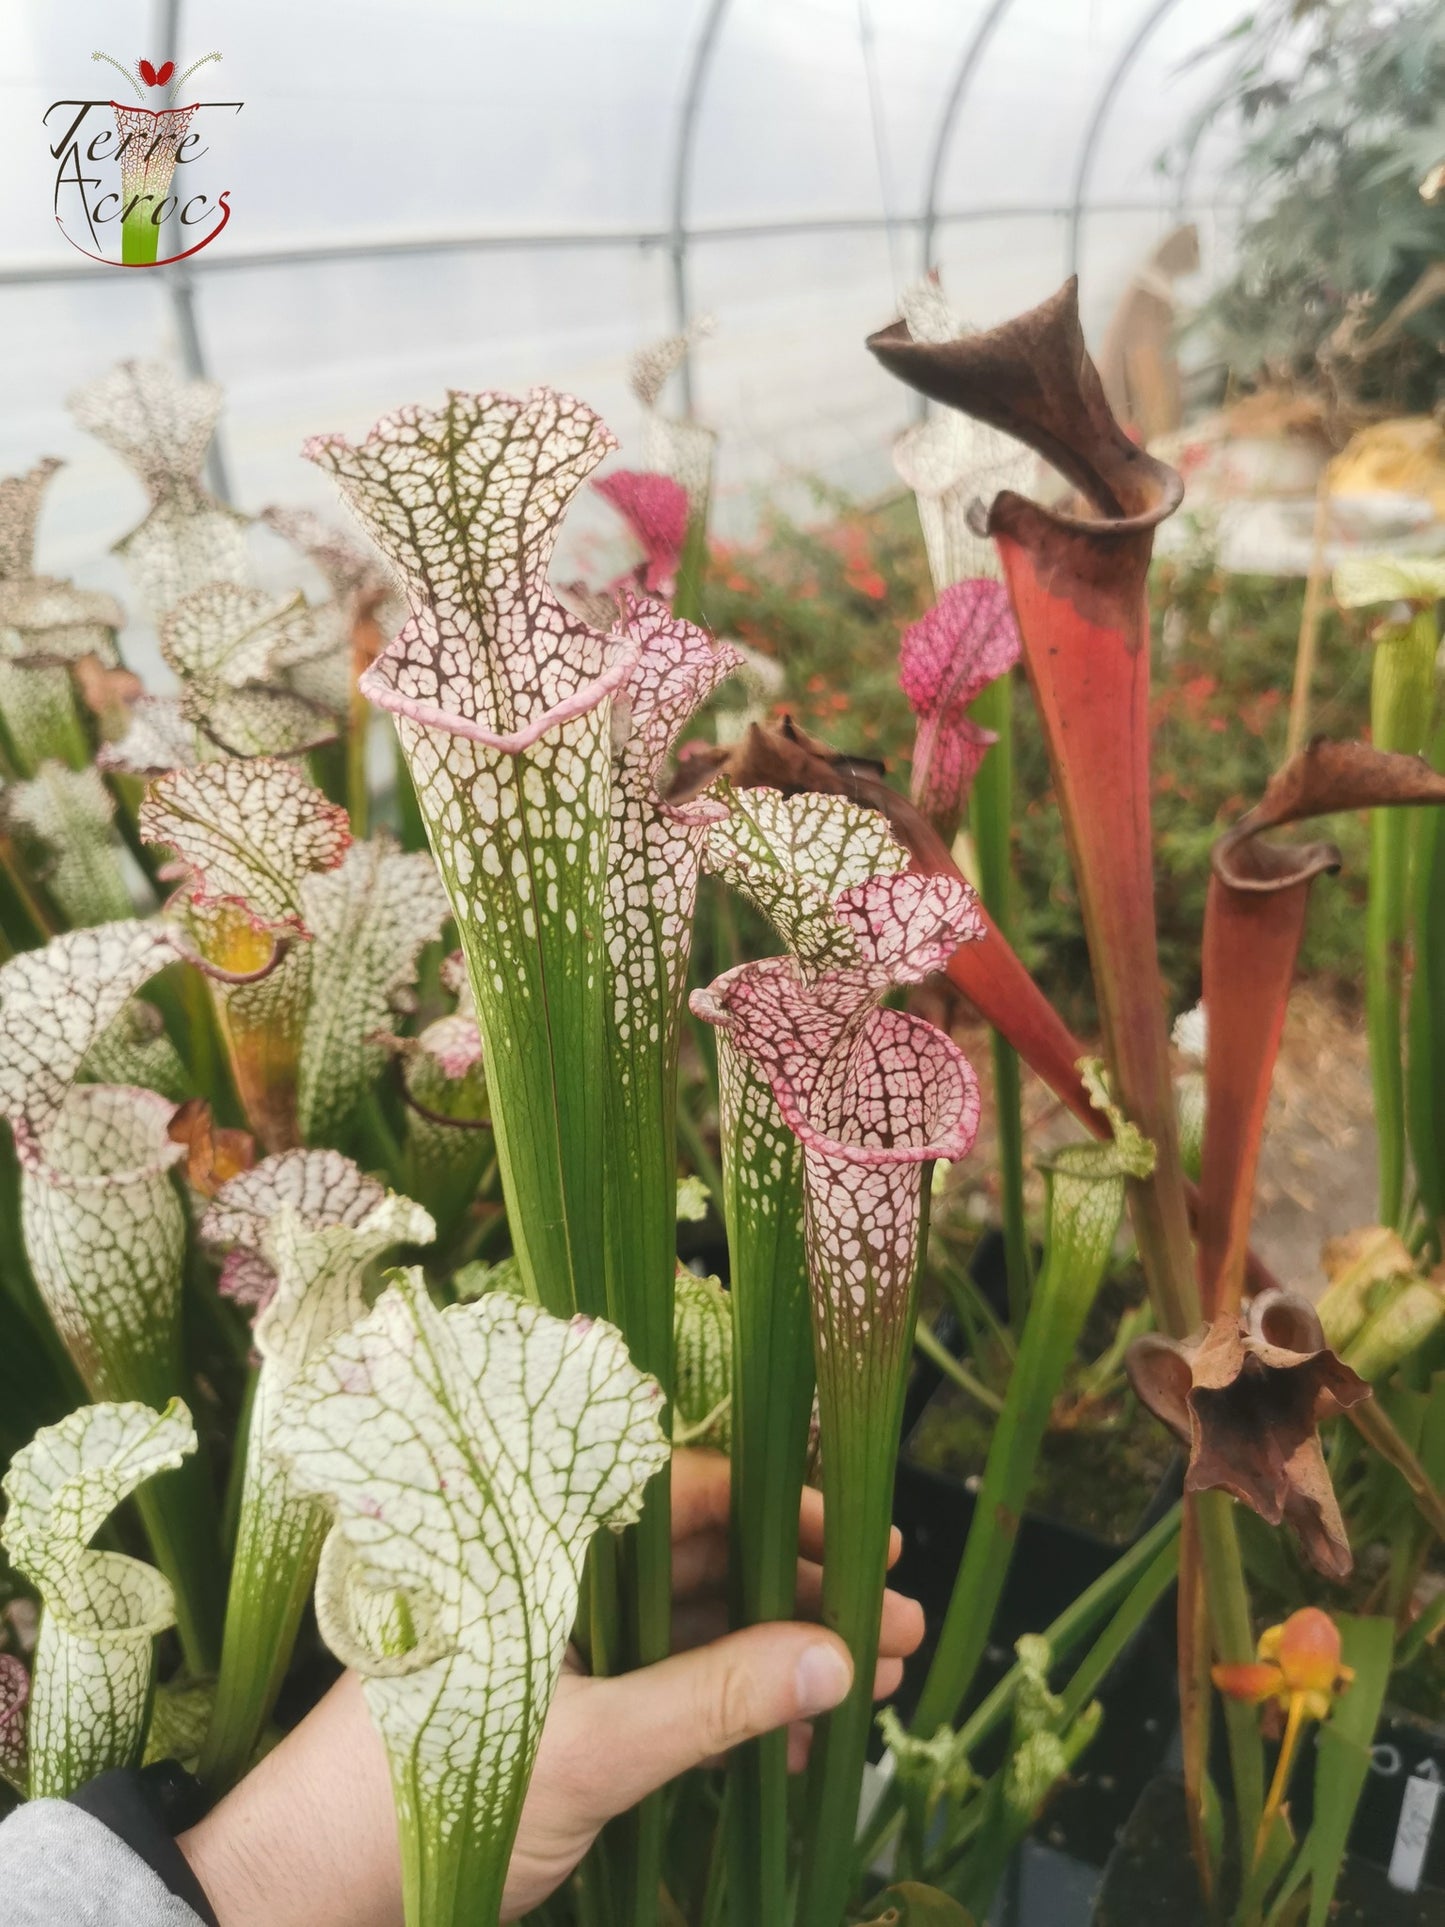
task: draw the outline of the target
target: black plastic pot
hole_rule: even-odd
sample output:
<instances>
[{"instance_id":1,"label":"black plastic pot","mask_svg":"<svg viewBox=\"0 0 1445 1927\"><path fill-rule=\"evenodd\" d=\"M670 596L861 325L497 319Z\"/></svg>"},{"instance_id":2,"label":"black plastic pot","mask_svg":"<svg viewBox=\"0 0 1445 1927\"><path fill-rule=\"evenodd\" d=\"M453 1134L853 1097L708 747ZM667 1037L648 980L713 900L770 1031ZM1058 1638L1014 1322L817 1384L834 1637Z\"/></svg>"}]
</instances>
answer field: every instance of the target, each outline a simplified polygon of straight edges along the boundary
<instances>
[{"instance_id":1,"label":"black plastic pot","mask_svg":"<svg viewBox=\"0 0 1445 1927\"><path fill-rule=\"evenodd\" d=\"M1012 1904L1005 1898L996 1916L1036 1927L1069 1927L1086 1921L1099 1874L1147 1783L1163 1766L1177 1722L1175 1612L1172 1588L1119 1659L1100 1692L1104 1721L1073 1782L1055 1796L1015 1880ZM962 1480L910 1461L907 1441L945 1380L936 1364L918 1360L905 1407L904 1445L895 1482L895 1515L905 1546L891 1583L922 1603L929 1629L923 1646L908 1664L896 1704L905 1719L917 1700L943 1621L976 1506L975 1495ZM1114 1564L1131 1541L1115 1543L1061 1521L1030 1513L1023 1518L992 1634L969 1704L976 1704L1012 1664L1018 1637L1044 1631L1076 1597ZM994 1230L981 1239L969 1268L981 1290L1002 1310L1005 1296L1002 1236ZM1153 1526L1179 1495L1181 1472L1175 1466L1146 1506L1131 1538ZM1004 1735L974 1763L985 1773L1002 1757ZM947 1317L934 1330L942 1343L955 1350L959 1334Z\"/></svg>"},{"instance_id":2,"label":"black plastic pot","mask_svg":"<svg viewBox=\"0 0 1445 1927\"><path fill-rule=\"evenodd\" d=\"M1041 1832L1048 1843L1098 1869L1104 1864L1143 1787L1163 1763L1176 1723L1174 1607L1171 1589L1121 1656L1100 1692L1105 1719L1074 1780L1051 1803ZM983 1698L1014 1662L1014 1644L1023 1634L1041 1632L1120 1557L1120 1548L1056 1522L1026 1514L970 1705ZM922 1603L930 1631L919 1653L909 1662L896 1703L905 1720L917 1701L948 1602L975 1508L975 1496L957 1481L904 1461L899 1465L895 1489L895 1518L904 1537L904 1551L890 1583ZM984 1773L998 1762L1004 1743L1003 1736L974 1763Z\"/></svg>"},{"instance_id":3,"label":"black plastic pot","mask_svg":"<svg viewBox=\"0 0 1445 1927\"><path fill-rule=\"evenodd\" d=\"M1168 1923L1168 1927L1209 1927L1190 1853L1182 1781L1164 1774L1147 1786L1105 1871L1091 1927L1153 1927L1153 1923ZM1366 1859L1351 1853L1341 1875L1330 1927L1445 1927L1445 1892L1425 1887L1411 1894L1391 1885L1384 1871Z\"/></svg>"},{"instance_id":4,"label":"black plastic pot","mask_svg":"<svg viewBox=\"0 0 1445 1927\"><path fill-rule=\"evenodd\" d=\"M1389 1869L1394 1861L1400 1876L1445 1891L1445 1796L1433 1790L1445 1783L1445 1729L1386 1707L1377 1729L1370 1772L1364 1786L1350 1838L1352 1853L1380 1869ZM1312 1813L1312 1774L1304 1763L1291 1790L1291 1808L1301 1826L1307 1825Z\"/></svg>"},{"instance_id":5,"label":"black plastic pot","mask_svg":"<svg viewBox=\"0 0 1445 1927\"><path fill-rule=\"evenodd\" d=\"M1175 1599L1172 1588L1121 1657L1100 1693L1105 1719L1072 1784L1059 1790L1017 1861L991 1915L991 1927L1089 1927L1102 1870L1108 1868L1097 1927L1203 1927L1178 1782L1167 1771L1178 1764ZM1445 1728L1387 1709L1378 1729L1372 1764L1351 1834L1351 1854L1333 1927L1445 1927L1445 1794L1437 1800L1432 1787L1445 1784ZM938 1366L920 1358L910 1384L894 1503L905 1547L893 1583L922 1601L931 1633L907 1669L898 1704L905 1717L917 1701L976 1506L966 1483L909 1461L907 1441L945 1381ZM1041 1631L1118 1558L1125 1546L1053 1519L1028 1513L1024 1518L986 1659L972 1695L975 1704L1012 1663L1014 1641L1024 1632ZM975 1282L1002 1316L1007 1312L1002 1236L990 1231L978 1244L971 1267ZM1137 1522L1135 1537L1155 1522L1180 1494L1183 1464L1176 1463ZM1306 1755L1291 1791L1292 1810L1301 1831L1309 1824L1312 1777ZM1226 1787L1228 1771L1221 1731L1213 1765L1217 1784ZM935 1329L941 1343L956 1351L958 1330L948 1316ZM1393 1859L1398 1881L1420 1883L1416 1894L1388 1884ZM999 1755L983 1754L976 1765L986 1773Z\"/></svg>"}]
</instances>

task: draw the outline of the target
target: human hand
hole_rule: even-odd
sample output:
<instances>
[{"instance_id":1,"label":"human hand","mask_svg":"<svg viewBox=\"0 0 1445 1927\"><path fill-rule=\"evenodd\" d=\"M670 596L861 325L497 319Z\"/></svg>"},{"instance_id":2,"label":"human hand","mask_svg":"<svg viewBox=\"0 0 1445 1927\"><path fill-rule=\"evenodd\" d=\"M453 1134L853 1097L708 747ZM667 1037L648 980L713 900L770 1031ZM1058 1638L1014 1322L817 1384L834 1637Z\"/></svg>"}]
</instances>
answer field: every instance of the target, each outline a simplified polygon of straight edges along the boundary
<instances>
[{"instance_id":1,"label":"human hand","mask_svg":"<svg viewBox=\"0 0 1445 1927\"><path fill-rule=\"evenodd\" d=\"M811 1718L839 1704L851 1685L852 1665L842 1641L814 1624L791 1622L760 1626L723 1637L729 1466L719 1455L683 1450L672 1461L675 1655L657 1665L617 1678L591 1679L570 1652L546 1722L509 1870L502 1916L511 1920L529 1911L566 1879L604 1824L680 1774L778 1726L789 1729L789 1761L796 1771L806 1760ZM355 1675L347 1674L310 1715L180 1842L223 1927L397 1927L403 1917L396 1829L387 1764ZM923 1618L918 1604L889 1591L884 1598L875 1691L881 1697L897 1688L904 1659L922 1638ZM804 1620L818 1612L821 1592L822 1496L806 1491L800 1517L797 1610Z\"/></svg>"},{"instance_id":2,"label":"human hand","mask_svg":"<svg viewBox=\"0 0 1445 1927\"><path fill-rule=\"evenodd\" d=\"M679 1449L672 1459L674 1657L640 1671L605 1680L588 1677L570 1652L543 1733L508 1875L502 1918L516 1918L536 1906L569 1875L604 1824L674 1778L774 1729L788 1726L790 1767L797 1772L807 1761L812 1718L834 1708L852 1685L852 1664L842 1640L814 1624L785 1621L726 1635L729 1465L719 1454ZM921 1642L925 1624L919 1604L889 1590L884 1596L875 1695L883 1698L898 1688L905 1659ZM823 1522L822 1494L808 1489L801 1504L796 1608L802 1621L815 1619L821 1605ZM902 1544L895 1530L888 1564L895 1563Z\"/></svg>"}]
</instances>

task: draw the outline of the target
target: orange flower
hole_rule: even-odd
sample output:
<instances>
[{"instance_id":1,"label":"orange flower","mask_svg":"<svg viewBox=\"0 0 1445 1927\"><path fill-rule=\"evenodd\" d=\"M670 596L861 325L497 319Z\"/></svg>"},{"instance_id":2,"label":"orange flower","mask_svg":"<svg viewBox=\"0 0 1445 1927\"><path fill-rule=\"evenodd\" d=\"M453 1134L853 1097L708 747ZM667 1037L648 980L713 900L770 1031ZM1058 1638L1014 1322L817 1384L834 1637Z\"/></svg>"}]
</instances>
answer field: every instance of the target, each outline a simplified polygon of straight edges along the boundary
<instances>
[{"instance_id":1,"label":"orange flower","mask_svg":"<svg viewBox=\"0 0 1445 1927\"><path fill-rule=\"evenodd\" d=\"M1327 1718L1335 1697L1353 1681L1353 1669L1341 1663L1341 1641L1338 1628L1326 1613L1314 1607L1297 1610L1285 1623L1266 1629L1259 1638L1256 1663L1214 1666L1214 1685L1227 1696L1257 1704L1272 1700L1292 1711L1297 1701L1301 1716L1319 1721Z\"/></svg>"},{"instance_id":2,"label":"orange flower","mask_svg":"<svg viewBox=\"0 0 1445 1927\"><path fill-rule=\"evenodd\" d=\"M884 599L887 593L886 580L877 570L863 565L847 568L844 579L847 586L871 600L878 601Z\"/></svg>"},{"instance_id":3,"label":"orange flower","mask_svg":"<svg viewBox=\"0 0 1445 1927\"><path fill-rule=\"evenodd\" d=\"M213 1197L224 1182L255 1164L255 1141L247 1131L215 1126L210 1105L204 1099L190 1099L177 1109L168 1127L168 1137L186 1147L185 1175L191 1187L207 1198Z\"/></svg>"},{"instance_id":4,"label":"orange flower","mask_svg":"<svg viewBox=\"0 0 1445 1927\"><path fill-rule=\"evenodd\" d=\"M1302 1733L1308 1720L1322 1721L1329 1715L1335 1698L1354 1678L1353 1669L1342 1664L1340 1631L1327 1614L1316 1608L1304 1608L1259 1636L1256 1663L1214 1666L1212 1676L1217 1689L1231 1698L1287 1708L1285 1726L1270 1787L1256 1835L1253 1866L1260 1867L1284 1804Z\"/></svg>"}]
</instances>

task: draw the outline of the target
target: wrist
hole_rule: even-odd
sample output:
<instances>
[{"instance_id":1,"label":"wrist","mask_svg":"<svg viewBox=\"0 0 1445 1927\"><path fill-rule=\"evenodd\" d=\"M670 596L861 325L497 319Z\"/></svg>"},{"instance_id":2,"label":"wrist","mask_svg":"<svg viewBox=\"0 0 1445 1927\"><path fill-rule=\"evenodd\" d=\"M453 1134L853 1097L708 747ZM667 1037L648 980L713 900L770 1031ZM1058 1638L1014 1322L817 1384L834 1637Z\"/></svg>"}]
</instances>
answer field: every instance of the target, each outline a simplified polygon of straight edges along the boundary
<instances>
[{"instance_id":1,"label":"wrist","mask_svg":"<svg viewBox=\"0 0 1445 1927\"><path fill-rule=\"evenodd\" d=\"M314 1711L177 1843L206 1894L221 1927L402 1927L403 1913L395 1818L386 1760L367 1713L359 1682L348 1674Z\"/></svg>"},{"instance_id":2,"label":"wrist","mask_svg":"<svg viewBox=\"0 0 1445 1927\"><path fill-rule=\"evenodd\" d=\"M186 1823L205 1805L201 1785L172 1759L139 1769L112 1769L99 1775L70 1794L68 1802L98 1820L156 1875L169 1892L191 1909L207 1927L218 1927L206 1894L179 1842Z\"/></svg>"}]
</instances>

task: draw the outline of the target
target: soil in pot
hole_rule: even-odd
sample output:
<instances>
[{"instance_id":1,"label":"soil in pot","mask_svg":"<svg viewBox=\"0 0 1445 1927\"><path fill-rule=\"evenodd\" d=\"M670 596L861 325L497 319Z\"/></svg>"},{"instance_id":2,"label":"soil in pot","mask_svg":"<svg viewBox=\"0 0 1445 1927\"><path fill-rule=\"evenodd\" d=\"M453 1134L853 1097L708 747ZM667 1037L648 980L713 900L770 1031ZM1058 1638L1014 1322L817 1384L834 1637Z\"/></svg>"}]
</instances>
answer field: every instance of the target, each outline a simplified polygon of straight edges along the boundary
<instances>
[{"instance_id":1,"label":"soil in pot","mask_svg":"<svg viewBox=\"0 0 1445 1927\"><path fill-rule=\"evenodd\" d=\"M1063 1418L1045 1437L1028 1505L1029 1513L1060 1522L1120 1549L1133 1542L1144 1514L1175 1456L1175 1445L1163 1428L1124 1391L1092 1405L1081 1402L1067 1380L1056 1412ZM945 1377L933 1363L923 1359L915 1369L905 1414L905 1457L911 1462L967 1485L981 1477L994 1427L994 1416ZM1079 1350L1080 1364L1097 1359L1111 1345L1123 1316L1143 1301L1144 1284L1137 1266L1132 1265L1106 1280L1086 1323ZM996 1228L983 1234L968 1261L972 1280L1002 1319L1007 1317L1007 1285L1003 1237ZM947 1307L934 1321L935 1336L951 1351L958 1351L958 1325ZM975 1362L974 1372L985 1379L988 1373Z\"/></svg>"},{"instance_id":2,"label":"soil in pot","mask_svg":"<svg viewBox=\"0 0 1445 1927\"><path fill-rule=\"evenodd\" d=\"M1119 1551L1132 1542L1146 1508L1174 1460L1174 1447L1168 1435L1148 1414L1135 1405L1127 1418L1118 1421L1051 1430L1045 1437L1029 1499L1030 1514L1071 1525ZM915 1427L905 1450L910 1461L965 1485L982 1475L993 1428L992 1417L951 1383L936 1393Z\"/></svg>"}]
</instances>

